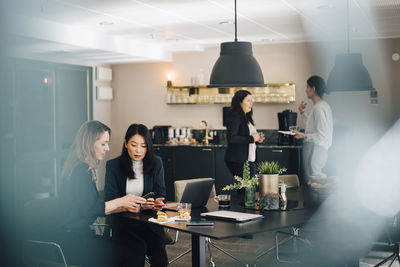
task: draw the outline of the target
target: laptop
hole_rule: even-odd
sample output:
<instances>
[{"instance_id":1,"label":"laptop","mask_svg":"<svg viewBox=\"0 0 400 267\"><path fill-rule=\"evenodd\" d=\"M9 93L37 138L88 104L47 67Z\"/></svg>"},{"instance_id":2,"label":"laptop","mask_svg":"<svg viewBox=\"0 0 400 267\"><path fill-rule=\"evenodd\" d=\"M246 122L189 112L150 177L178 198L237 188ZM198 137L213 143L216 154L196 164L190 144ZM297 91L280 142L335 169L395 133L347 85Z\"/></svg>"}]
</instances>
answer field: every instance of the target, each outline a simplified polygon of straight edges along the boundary
<instances>
[{"instance_id":1,"label":"laptop","mask_svg":"<svg viewBox=\"0 0 400 267\"><path fill-rule=\"evenodd\" d=\"M214 184L215 179L210 179L208 180L204 180L189 182L186 184L180 203L192 203L192 209L205 207L208 201L209 196ZM164 207L164 209L169 210L177 211L178 203L171 203Z\"/></svg>"},{"instance_id":2,"label":"laptop","mask_svg":"<svg viewBox=\"0 0 400 267\"><path fill-rule=\"evenodd\" d=\"M201 216L208 218L225 220L229 221L238 222L245 222L253 220L255 220L263 218L263 215L245 213L241 212L228 211L224 210L220 210L216 211L203 213L201 213Z\"/></svg>"}]
</instances>

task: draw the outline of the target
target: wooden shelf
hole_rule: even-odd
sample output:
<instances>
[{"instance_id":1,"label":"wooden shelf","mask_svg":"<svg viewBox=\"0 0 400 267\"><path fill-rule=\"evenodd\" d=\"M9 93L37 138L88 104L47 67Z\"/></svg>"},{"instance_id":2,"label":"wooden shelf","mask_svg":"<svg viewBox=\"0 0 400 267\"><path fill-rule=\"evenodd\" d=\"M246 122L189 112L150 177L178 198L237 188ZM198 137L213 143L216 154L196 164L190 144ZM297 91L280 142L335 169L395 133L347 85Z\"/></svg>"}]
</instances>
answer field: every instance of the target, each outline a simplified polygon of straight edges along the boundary
<instances>
[{"instance_id":1,"label":"wooden shelf","mask_svg":"<svg viewBox=\"0 0 400 267\"><path fill-rule=\"evenodd\" d=\"M243 89L250 91L253 96L253 102L265 104L274 103L289 103L295 101L295 83L272 83L264 87L229 88L207 88L206 85L194 86L173 86L167 87L167 104L227 104L231 103L231 100L236 91Z\"/></svg>"}]
</instances>

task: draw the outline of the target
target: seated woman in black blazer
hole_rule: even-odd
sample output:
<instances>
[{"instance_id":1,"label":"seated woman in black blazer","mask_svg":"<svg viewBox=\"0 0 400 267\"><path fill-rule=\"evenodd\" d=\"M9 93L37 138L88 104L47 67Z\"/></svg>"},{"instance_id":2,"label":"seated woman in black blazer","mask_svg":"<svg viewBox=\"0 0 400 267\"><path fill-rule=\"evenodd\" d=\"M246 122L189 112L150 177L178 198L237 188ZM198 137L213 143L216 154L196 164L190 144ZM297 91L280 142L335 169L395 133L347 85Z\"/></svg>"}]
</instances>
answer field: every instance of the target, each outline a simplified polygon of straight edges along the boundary
<instances>
[{"instance_id":1,"label":"seated woman in black blazer","mask_svg":"<svg viewBox=\"0 0 400 267\"><path fill-rule=\"evenodd\" d=\"M60 242L69 264L89 267L94 266L143 266L145 257L144 245L139 240L129 239L122 237L114 242L97 237L89 227L97 217L120 212L139 212L141 204L147 203L145 199L140 197L131 195L123 196L105 202L100 199L96 186L96 169L109 149L110 128L98 121L88 121L81 126L75 138L63 168L62 177L63 178L59 194L59 208L57 213L63 216L62 225L57 226L53 225L48 227L57 229L56 240Z\"/></svg>"},{"instance_id":2,"label":"seated woman in black blazer","mask_svg":"<svg viewBox=\"0 0 400 267\"><path fill-rule=\"evenodd\" d=\"M146 203L142 205L141 210L153 210L158 211L162 207L154 207L154 204L163 203L166 192L164 178L164 171L161 158L155 155L152 148L152 142L150 133L147 127L142 124L132 124L127 130L121 156L107 162L106 167L105 190L106 200L110 200L124 196L128 194L142 196L150 192L155 192L156 199L148 198ZM152 267L159 266L168 266L168 260L165 248L165 235L162 227L157 225L152 225L137 221L128 220L121 217L114 216L110 222L113 227L113 236L130 236L135 239L142 239L146 245L146 252L149 258Z\"/></svg>"},{"instance_id":3,"label":"seated woman in black blazer","mask_svg":"<svg viewBox=\"0 0 400 267\"><path fill-rule=\"evenodd\" d=\"M228 144L225 156L225 161L228 168L233 175L242 177L243 171L243 166L246 161L249 161L251 176L252 178L255 174L255 168L254 163L256 159L256 147L255 142L261 143L265 140L263 134L257 133L252 116L253 111L252 107L253 105L252 96L250 92L246 90L240 90L235 93L232 99L227 121L227 138Z\"/></svg>"}]
</instances>

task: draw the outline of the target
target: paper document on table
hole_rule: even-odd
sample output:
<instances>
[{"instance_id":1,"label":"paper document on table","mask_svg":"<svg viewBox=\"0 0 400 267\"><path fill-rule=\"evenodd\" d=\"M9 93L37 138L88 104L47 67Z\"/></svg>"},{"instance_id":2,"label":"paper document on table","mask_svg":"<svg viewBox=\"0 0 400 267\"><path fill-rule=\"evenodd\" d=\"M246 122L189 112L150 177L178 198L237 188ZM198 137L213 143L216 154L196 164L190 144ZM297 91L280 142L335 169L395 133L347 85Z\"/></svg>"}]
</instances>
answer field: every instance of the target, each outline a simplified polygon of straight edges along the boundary
<instances>
[{"instance_id":1,"label":"paper document on table","mask_svg":"<svg viewBox=\"0 0 400 267\"><path fill-rule=\"evenodd\" d=\"M278 132L286 135L296 135L294 132L290 131L284 131L278 130Z\"/></svg>"}]
</instances>

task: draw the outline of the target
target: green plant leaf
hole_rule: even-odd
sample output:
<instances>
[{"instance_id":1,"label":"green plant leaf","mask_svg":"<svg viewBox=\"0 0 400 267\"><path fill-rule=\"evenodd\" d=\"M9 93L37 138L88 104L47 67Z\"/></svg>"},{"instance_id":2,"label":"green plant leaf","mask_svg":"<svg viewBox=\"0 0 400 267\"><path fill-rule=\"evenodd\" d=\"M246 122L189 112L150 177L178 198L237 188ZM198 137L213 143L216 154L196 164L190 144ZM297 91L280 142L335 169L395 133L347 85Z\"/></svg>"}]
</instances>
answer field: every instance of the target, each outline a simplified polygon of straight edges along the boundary
<instances>
[{"instance_id":1,"label":"green plant leaf","mask_svg":"<svg viewBox=\"0 0 400 267\"><path fill-rule=\"evenodd\" d=\"M250 177L250 170L249 163L247 160L244 164L243 169L243 177L235 176L234 177L234 178L237 182L233 184L227 185L221 190L225 191L237 189L246 188L256 187L259 183L259 179L258 175L253 176L255 177Z\"/></svg>"},{"instance_id":2,"label":"green plant leaf","mask_svg":"<svg viewBox=\"0 0 400 267\"><path fill-rule=\"evenodd\" d=\"M280 174L286 171L287 169L283 167L280 166L278 162L274 161L271 162L265 161L258 163L257 169L260 175L261 174Z\"/></svg>"}]
</instances>

